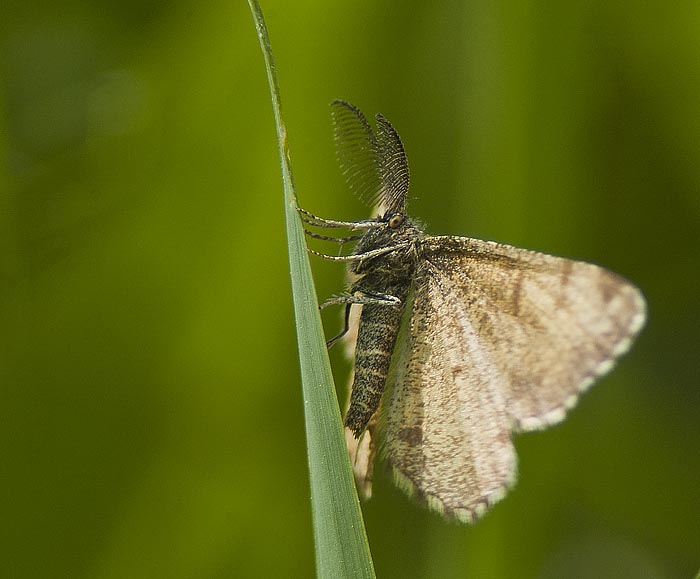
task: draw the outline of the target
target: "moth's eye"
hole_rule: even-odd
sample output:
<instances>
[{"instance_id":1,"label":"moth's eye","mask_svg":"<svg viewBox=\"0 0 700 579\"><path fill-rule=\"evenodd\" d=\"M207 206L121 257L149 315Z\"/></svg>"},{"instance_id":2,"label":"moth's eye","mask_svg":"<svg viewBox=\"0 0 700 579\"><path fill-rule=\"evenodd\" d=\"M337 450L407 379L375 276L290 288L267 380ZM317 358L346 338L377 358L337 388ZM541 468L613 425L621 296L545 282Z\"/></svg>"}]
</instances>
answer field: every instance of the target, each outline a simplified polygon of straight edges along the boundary
<instances>
[{"instance_id":1,"label":"moth's eye","mask_svg":"<svg viewBox=\"0 0 700 579\"><path fill-rule=\"evenodd\" d=\"M394 214L390 219L388 223L390 228L394 229L399 227L399 226L403 224L404 220L404 216L401 214Z\"/></svg>"}]
</instances>

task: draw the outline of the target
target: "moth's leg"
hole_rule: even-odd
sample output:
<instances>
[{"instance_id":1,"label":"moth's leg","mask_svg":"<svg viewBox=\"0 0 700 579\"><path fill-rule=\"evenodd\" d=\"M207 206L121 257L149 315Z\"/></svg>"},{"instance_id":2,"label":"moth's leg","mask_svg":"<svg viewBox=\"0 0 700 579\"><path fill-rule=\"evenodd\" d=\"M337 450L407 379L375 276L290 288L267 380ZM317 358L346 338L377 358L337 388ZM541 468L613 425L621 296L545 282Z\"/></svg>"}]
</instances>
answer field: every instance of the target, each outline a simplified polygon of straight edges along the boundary
<instances>
[{"instance_id":1,"label":"moth's leg","mask_svg":"<svg viewBox=\"0 0 700 579\"><path fill-rule=\"evenodd\" d=\"M304 233L309 237L325 241L330 241L338 243L338 254L341 254L344 246L348 243L356 242L360 240L364 235L355 235L343 237L337 237L327 236L319 234L314 233L304 228Z\"/></svg>"},{"instance_id":2,"label":"moth's leg","mask_svg":"<svg viewBox=\"0 0 700 579\"><path fill-rule=\"evenodd\" d=\"M378 222L378 219L368 219L355 222L351 221L330 220L316 216L305 210L298 207L297 209L303 222L309 225L324 228L338 228L361 229L369 229L376 226Z\"/></svg>"},{"instance_id":3,"label":"moth's leg","mask_svg":"<svg viewBox=\"0 0 700 579\"><path fill-rule=\"evenodd\" d=\"M386 294L371 294L363 291L361 295L344 294L330 297L319 306L319 309L324 309L329 306L340 304L382 305L391 306L401 305L401 300L394 296Z\"/></svg>"},{"instance_id":4,"label":"moth's leg","mask_svg":"<svg viewBox=\"0 0 700 579\"><path fill-rule=\"evenodd\" d=\"M331 241L339 243L341 245L354 241L356 241L362 238L362 235L356 235L344 237L339 237L327 236L319 234L314 233L306 229L304 229L305 234L310 237L316 239L327 241Z\"/></svg>"},{"instance_id":5,"label":"moth's leg","mask_svg":"<svg viewBox=\"0 0 700 579\"><path fill-rule=\"evenodd\" d=\"M329 349L349 331L349 320L352 303L347 303L345 308L344 321L344 327L342 331L337 335L331 339L326 342L327 349Z\"/></svg>"},{"instance_id":6,"label":"moth's leg","mask_svg":"<svg viewBox=\"0 0 700 579\"><path fill-rule=\"evenodd\" d=\"M343 303L346 304L344 319L344 328L339 334L326 342L327 348L331 347L349 331L349 321L350 311L353 304L366 304L379 305L396 306L401 304L401 300L393 295L363 292L364 295L353 295L349 294L331 297L320 305L320 310L326 307Z\"/></svg>"},{"instance_id":7,"label":"moth's leg","mask_svg":"<svg viewBox=\"0 0 700 579\"><path fill-rule=\"evenodd\" d=\"M406 242L373 250L358 254L354 254L346 256L334 256L314 251L315 250L308 249L309 253L331 261L360 261L387 254L407 246L410 242Z\"/></svg>"}]
</instances>

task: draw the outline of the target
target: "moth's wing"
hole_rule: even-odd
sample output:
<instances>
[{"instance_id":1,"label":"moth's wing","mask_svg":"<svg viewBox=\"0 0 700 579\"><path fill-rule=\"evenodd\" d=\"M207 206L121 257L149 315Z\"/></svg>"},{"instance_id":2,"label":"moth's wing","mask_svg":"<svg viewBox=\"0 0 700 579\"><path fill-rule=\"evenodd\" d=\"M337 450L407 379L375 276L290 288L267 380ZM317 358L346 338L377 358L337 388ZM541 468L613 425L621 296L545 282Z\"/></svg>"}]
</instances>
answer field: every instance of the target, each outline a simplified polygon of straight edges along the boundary
<instances>
[{"instance_id":1,"label":"moth's wing","mask_svg":"<svg viewBox=\"0 0 700 579\"><path fill-rule=\"evenodd\" d=\"M582 391L613 366L614 359L626 351L645 320L645 302L639 290L615 274L594 265L563 259L489 242L462 238L441 237L422 240L413 302L404 342L398 350L391 376L389 406L385 414L385 453L399 484L447 516L471 522L502 497L515 478L516 458L510 437L512 429L530 430L560 421Z\"/></svg>"},{"instance_id":2,"label":"moth's wing","mask_svg":"<svg viewBox=\"0 0 700 579\"><path fill-rule=\"evenodd\" d=\"M598 266L486 241L456 237L434 237L426 239L423 246L428 268L440 287L439 297L444 295L459 304L450 314L463 320L464 334L458 339L478 345L479 353L496 369L498 386L506 402L506 412L515 430L528 431L559 422L576 403L578 396L612 368L616 359L627 351L646 319L646 303L640 291L623 278Z\"/></svg>"},{"instance_id":3,"label":"moth's wing","mask_svg":"<svg viewBox=\"0 0 700 579\"><path fill-rule=\"evenodd\" d=\"M429 263L420 266L413 292L413 302L407 305L408 317L404 324L389 377L387 409L383 414L382 451L399 486L447 517L471 523L502 497L515 479L517 458L510 436L511 429L506 411L505 381L483 349L466 313L460 290L451 287Z\"/></svg>"},{"instance_id":4,"label":"moth's wing","mask_svg":"<svg viewBox=\"0 0 700 579\"><path fill-rule=\"evenodd\" d=\"M370 419L365 430L362 434L359 439L356 439L351 429L345 426L345 438L350 458L357 489L359 496L364 500L369 500L372 496L373 477L377 443L377 418L381 408L381 403L376 412Z\"/></svg>"}]
</instances>

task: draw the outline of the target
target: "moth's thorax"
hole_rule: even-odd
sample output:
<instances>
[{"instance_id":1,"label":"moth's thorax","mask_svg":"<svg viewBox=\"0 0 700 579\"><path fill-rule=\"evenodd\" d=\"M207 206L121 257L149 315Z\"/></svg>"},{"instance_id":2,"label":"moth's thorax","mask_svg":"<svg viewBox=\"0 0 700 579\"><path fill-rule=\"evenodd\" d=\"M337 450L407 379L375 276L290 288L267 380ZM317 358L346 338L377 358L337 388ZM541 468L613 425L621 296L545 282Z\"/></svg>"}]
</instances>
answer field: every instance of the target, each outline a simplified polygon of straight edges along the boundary
<instances>
[{"instance_id":1,"label":"moth's thorax","mask_svg":"<svg viewBox=\"0 0 700 579\"><path fill-rule=\"evenodd\" d=\"M394 250L377 256L359 260L350 266L350 272L356 275L373 277L380 274L389 285L395 279L404 279L411 276L414 272L417 259L417 247L419 242L424 236L423 231L407 217L402 216L402 223L397 227L391 227L391 219L400 214L386 215L372 228L367 231L357 244L353 253L359 255L384 248L396 247Z\"/></svg>"}]
</instances>

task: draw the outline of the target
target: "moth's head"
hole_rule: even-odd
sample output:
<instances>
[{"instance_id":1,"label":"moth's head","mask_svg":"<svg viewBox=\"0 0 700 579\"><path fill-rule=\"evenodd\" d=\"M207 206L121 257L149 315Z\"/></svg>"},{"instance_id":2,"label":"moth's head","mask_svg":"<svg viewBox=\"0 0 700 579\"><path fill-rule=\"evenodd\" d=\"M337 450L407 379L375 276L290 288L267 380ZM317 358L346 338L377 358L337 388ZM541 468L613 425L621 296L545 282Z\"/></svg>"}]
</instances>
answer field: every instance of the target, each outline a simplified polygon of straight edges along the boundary
<instances>
[{"instance_id":1,"label":"moth's head","mask_svg":"<svg viewBox=\"0 0 700 579\"><path fill-rule=\"evenodd\" d=\"M390 239L395 242L407 235L412 235L415 231L415 226L411 219L407 216L403 210L389 209L382 215L377 218L377 226L375 231L375 235L381 238Z\"/></svg>"},{"instance_id":2,"label":"moth's head","mask_svg":"<svg viewBox=\"0 0 700 579\"><path fill-rule=\"evenodd\" d=\"M393 230L397 230L403 226L406 221L406 217L403 213L396 211L392 212L387 212L381 219L386 225L389 229Z\"/></svg>"},{"instance_id":3,"label":"moth's head","mask_svg":"<svg viewBox=\"0 0 700 579\"><path fill-rule=\"evenodd\" d=\"M366 231L363 237L356 248L356 253L361 253L369 250L398 244L410 240L418 235L421 235L421 231L405 213L394 210L390 210L376 218L376 225Z\"/></svg>"}]
</instances>

